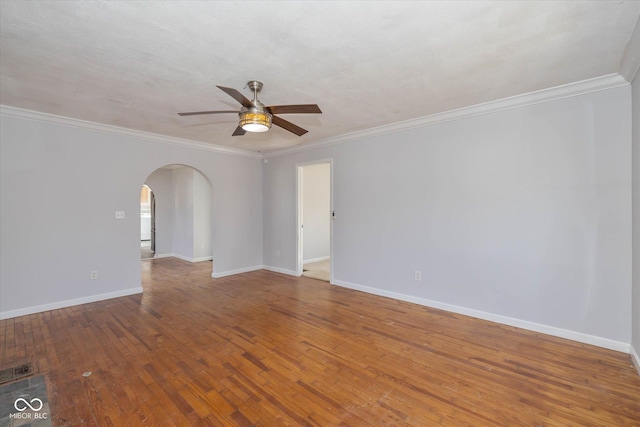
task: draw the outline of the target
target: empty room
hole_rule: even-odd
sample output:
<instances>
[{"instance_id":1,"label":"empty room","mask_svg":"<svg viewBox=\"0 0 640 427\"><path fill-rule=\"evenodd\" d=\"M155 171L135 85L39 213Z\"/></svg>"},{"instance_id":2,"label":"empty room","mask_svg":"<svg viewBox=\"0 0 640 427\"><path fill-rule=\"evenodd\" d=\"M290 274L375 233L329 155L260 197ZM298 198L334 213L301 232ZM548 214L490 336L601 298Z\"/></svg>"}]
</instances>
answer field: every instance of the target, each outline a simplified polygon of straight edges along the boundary
<instances>
[{"instance_id":1,"label":"empty room","mask_svg":"<svg viewBox=\"0 0 640 427\"><path fill-rule=\"evenodd\" d=\"M640 1L4 1L0 1L0 426L640 426Z\"/></svg>"}]
</instances>

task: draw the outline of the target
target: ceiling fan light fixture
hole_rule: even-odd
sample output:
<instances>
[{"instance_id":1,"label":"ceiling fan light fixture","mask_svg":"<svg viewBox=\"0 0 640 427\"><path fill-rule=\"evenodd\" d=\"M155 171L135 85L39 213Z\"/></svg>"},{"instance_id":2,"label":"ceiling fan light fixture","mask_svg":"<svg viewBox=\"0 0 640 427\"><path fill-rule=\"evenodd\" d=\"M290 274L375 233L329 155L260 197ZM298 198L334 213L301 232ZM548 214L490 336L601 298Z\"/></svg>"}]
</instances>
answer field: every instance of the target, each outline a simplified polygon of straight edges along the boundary
<instances>
[{"instance_id":1,"label":"ceiling fan light fixture","mask_svg":"<svg viewBox=\"0 0 640 427\"><path fill-rule=\"evenodd\" d=\"M248 132L264 132L268 131L271 127L272 123L272 115L266 112L258 111L248 111L240 113L240 117L239 126L244 130Z\"/></svg>"}]
</instances>

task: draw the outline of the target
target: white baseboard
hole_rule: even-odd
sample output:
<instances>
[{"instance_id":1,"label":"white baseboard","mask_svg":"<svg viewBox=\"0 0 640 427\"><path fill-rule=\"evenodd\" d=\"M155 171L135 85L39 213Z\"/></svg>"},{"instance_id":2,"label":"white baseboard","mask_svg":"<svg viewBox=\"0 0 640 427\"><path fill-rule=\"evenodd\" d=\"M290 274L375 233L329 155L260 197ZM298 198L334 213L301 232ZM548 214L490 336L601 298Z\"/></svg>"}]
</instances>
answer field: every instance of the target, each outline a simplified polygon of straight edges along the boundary
<instances>
[{"instance_id":1,"label":"white baseboard","mask_svg":"<svg viewBox=\"0 0 640 427\"><path fill-rule=\"evenodd\" d=\"M194 263L208 261L212 261L212 256L208 256L206 257L202 257L194 258L190 261Z\"/></svg>"},{"instance_id":2,"label":"white baseboard","mask_svg":"<svg viewBox=\"0 0 640 427\"><path fill-rule=\"evenodd\" d=\"M630 346L630 350L629 353L631 357L633 363L639 375L640 375L640 357L638 354L635 350L633 346Z\"/></svg>"},{"instance_id":3,"label":"white baseboard","mask_svg":"<svg viewBox=\"0 0 640 427\"><path fill-rule=\"evenodd\" d=\"M284 274L293 276L297 276L296 271L282 268L279 267L267 266L266 265L261 267L264 269L270 271Z\"/></svg>"},{"instance_id":4,"label":"white baseboard","mask_svg":"<svg viewBox=\"0 0 640 427\"><path fill-rule=\"evenodd\" d=\"M52 310L74 306L89 303L141 293L143 292L143 287L137 287L118 291L100 294L74 299L56 302L42 305L27 307L19 309L2 312L0 312L0 320L27 315Z\"/></svg>"},{"instance_id":5,"label":"white baseboard","mask_svg":"<svg viewBox=\"0 0 640 427\"><path fill-rule=\"evenodd\" d=\"M220 278L233 275L249 272L263 269L263 265L259 265L255 266L247 267L243 268L234 270L230 270L222 272L212 272L211 277L214 278Z\"/></svg>"},{"instance_id":6,"label":"white baseboard","mask_svg":"<svg viewBox=\"0 0 640 427\"><path fill-rule=\"evenodd\" d=\"M490 321L550 335L626 353L630 353L630 344L605 338L559 328L486 312L427 299L379 289L338 280L334 280L333 284L347 288L381 296L387 297L426 306Z\"/></svg>"},{"instance_id":7,"label":"white baseboard","mask_svg":"<svg viewBox=\"0 0 640 427\"><path fill-rule=\"evenodd\" d=\"M207 261L212 260L212 257L192 258L187 257L179 254L172 254L168 255L179 259L185 261L193 263L203 261Z\"/></svg>"},{"instance_id":8,"label":"white baseboard","mask_svg":"<svg viewBox=\"0 0 640 427\"><path fill-rule=\"evenodd\" d=\"M284 274L288 275L297 276L296 271L276 267L261 265L255 266L222 272L215 273L217 272L212 273L212 278L220 278L233 275L264 269L270 271Z\"/></svg>"},{"instance_id":9,"label":"white baseboard","mask_svg":"<svg viewBox=\"0 0 640 427\"><path fill-rule=\"evenodd\" d=\"M205 261L210 261L213 259L212 256L195 258L191 258L181 255L173 253L168 253L170 254L157 254L151 259L154 259L172 257L178 258L178 259L189 262L194 263Z\"/></svg>"},{"instance_id":10,"label":"white baseboard","mask_svg":"<svg viewBox=\"0 0 640 427\"><path fill-rule=\"evenodd\" d=\"M164 258L176 256L174 254L170 253L168 254L155 254L152 259L160 258Z\"/></svg>"},{"instance_id":11,"label":"white baseboard","mask_svg":"<svg viewBox=\"0 0 640 427\"><path fill-rule=\"evenodd\" d=\"M189 262L193 262L192 259L182 255L173 253L175 254L171 254L171 258L172 257L185 261Z\"/></svg>"},{"instance_id":12,"label":"white baseboard","mask_svg":"<svg viewBox=\"0 0 640 427\"><path fill-rule=\"evenodd\" d=\"M314 258L311 259L303 260L303 264L318 262L330 259L330 256L326 256L322 257Z\"/></svg>"}]
</instances>

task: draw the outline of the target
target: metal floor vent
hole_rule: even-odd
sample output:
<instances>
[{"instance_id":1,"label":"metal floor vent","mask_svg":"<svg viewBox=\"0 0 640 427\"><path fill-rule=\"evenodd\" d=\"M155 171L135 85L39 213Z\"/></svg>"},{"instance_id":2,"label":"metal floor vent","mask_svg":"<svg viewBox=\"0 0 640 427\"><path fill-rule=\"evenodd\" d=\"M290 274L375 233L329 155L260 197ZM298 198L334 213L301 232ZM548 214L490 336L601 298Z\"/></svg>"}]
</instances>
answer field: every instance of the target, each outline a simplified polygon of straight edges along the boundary
<instances>
[{"instance_id":1,"label":"metal floor vent","mask_svg":"<svg viewBox=\"0 0 640 427\"><path fill-rule=\"evenodd\" d=\"M27 377L33 375L33 366L31 362L24 364L10 368L5 369L0 371L0 384L7 383L20 378Z\"/></svg>"}]
</instances>

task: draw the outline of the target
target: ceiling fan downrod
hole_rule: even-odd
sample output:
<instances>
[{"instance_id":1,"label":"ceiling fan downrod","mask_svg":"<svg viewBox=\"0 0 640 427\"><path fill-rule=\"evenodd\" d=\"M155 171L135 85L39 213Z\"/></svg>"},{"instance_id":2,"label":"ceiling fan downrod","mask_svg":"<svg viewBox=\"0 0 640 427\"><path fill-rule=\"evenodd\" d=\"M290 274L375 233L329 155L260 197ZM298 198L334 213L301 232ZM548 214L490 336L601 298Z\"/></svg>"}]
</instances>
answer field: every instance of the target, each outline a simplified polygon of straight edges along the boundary
<instances>
[{"instance_id":1,"label":"ceiling fan downrod","mask_svg":"<svg viewBox=\"0 0 640 427\"><path fill-rule=\"evenodd\" d=\"M257 95L261 90L263 86L263 83L259 81L252 80L247 83L248 88L254 93L254 104L257 100Z\"/></svg>"}]
</instances>

